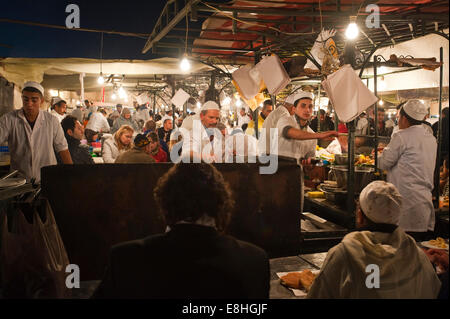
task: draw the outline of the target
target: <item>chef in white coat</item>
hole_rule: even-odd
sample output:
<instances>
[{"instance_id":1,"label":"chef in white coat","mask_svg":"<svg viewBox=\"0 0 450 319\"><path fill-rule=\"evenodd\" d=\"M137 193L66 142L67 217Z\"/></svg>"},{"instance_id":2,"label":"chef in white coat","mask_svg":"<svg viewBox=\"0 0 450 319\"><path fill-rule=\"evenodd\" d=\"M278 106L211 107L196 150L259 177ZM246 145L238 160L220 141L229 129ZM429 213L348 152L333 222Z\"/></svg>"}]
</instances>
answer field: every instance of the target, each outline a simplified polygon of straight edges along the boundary
<instances>
[{"instance_id":1,"label":"chef in white coat","mask_svg":"<svg viewBox=\"0 0 450 319\"><path fill-rule=\"evenodd\" d=\"M419 100L414 99L407 102L400 108L399 130L393 135L389 144L384 149L378 160L378 167L387 171L387 181L395 185L405 199L402 209L399 226L419 240L421 240L426 232L434 230L435 220L434 208L432 201L433 177L435 167L437 147L436 139L422 124L428 112L427 107Z\"/></svg>"},{"instance_id":2,"label":"chef in white coat","mask_svg":"<svg viewBox=\"0 0 450 319\"><path fill-rule=\"evenodd\" d=\"M207 101L202 107L199 116L199 121L197 118L193 118L192 129L188 130L182 127L180 129L183 135L182 154L182 158L186 161L188 157L195 162L203 161L209 163L216 162L223 162L224 160L223 143L225 142L220 131L216 128L220 118L220 109L217 103L213 101ZM172 148L171 157L173 153L179 151Z\"/></svg>"},{"instance_id":3,"label":"chef in white coat","mask_svg":"<svg viewBox=\"0 0 450 319\"><path fill-rule=\"evenodd\" d=\"M72 161L62 127L57 118L48 112L40 109L44 101L44 89L39 83L30 81L25 83L22 92L22 97L23 107L18 110L14 110L0 117L0 144L7 141L11 155L11 169L17 170L29 181L34 178L38 183L40 180L40 171L42 167L57 164L55 152L59 154L64 164L72 164Z\"/></svg>"},{"instance_id":4,"label":"chef in white coat","mask_svg":"<svg viewBox=\"0 0 450 319\"><path fill-rule=\"evenodd\" d=\"M50 113L57 118L60 123L65 118L66 114L66 109L67 105L66 101L60 98L61 97L56 97L53 101L52 109Z\"/></svg>"},{"instance_id":5,"label":"chef in white coat","mask_svg":"<svg viewBox=\"0 0 450 319\"><path fill-rule=\"evenodd\" d=\"M293 97L294 103L294 114L292 117L289 113L285 113L277 122L278 136L278 155L287 158L294 159L298 161L302 159L307 159L315 156L315 152L317 143L317 139L326 139L339 136L336 131L329 131L316 133L308 126L313 110L313 101L314 95L309 92L300 91Z\"/></svg>"}]
</instances>

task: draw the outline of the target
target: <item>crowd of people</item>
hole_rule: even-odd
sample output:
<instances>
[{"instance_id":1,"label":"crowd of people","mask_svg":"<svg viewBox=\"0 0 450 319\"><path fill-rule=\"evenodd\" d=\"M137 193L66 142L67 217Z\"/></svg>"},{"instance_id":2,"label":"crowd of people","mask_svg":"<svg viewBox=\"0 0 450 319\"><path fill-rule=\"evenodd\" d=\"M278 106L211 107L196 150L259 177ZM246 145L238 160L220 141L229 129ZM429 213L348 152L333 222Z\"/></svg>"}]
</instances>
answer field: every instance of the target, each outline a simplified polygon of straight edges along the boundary
<instances>
[{"instance_id":1,"label":"crowd of people","mask_svg":"<svg viewBox=\"0 0 450 319\"><path fill-rule=\"evenodd\" d=\"M323 111L312 125L313 93L300 91L290 95L274 110L270 100L264 102L255 127L245 110L240 111L237 127L229 128L227 120L222 118L219 106L214 100L205 102L198 113L185 118L171 114L153 114L145 107L137 106L133 116L130 109L120 105L110 114L86 101L87 109L77 108L69 115L64 114L66 107L65 100L54 99L51 113L41 109L44 99L44 88L37 82L27 82L22 91L23 107L0 117L0 142L8 141L11 154L11 168L19 170L26 179L40 182L40 167L58 164L94 164L88 148L82 142L85 136L88 143L102 141L102 156L105 163L149 163L173 161L177 163L160 180L153 193L170 229L167 233L115 246L104 279L96 292L95 297L208 297L267 298L270 278L267 255L262 249L223 234L233 203L229 187L219 172L210 164L260 155L276 155L279 160L309 165L314 157L318 139L333 140L339 136L331 120ZM387 171L387 182L377 181L370 184L361 192L356 217L358 230L345 236L341 243L330 250L322 268L308 295L312 298L434 298L447 292L433 269L433 262L448 271L448 257L434 251L422 251L415 242L434 229L434 209L431 198L437 146L436 139L424 123L428 110L420 100L410 100L398 107L398 126L389 143L379 154L378 167ZM372 290L365 284L366 264L374 264L383 269L379 290ZM184 274L175 278L171 275L180 269L175 261L182 258ZM394 126L377 123L381 133L389 127L394 133ZM366 121L369 132L375 125L370 116ZM207 287L212 280L217 285L213 292ZM448 157L448 142L442 153ZM201 275L204 280L192 282ZM183 183L191 180L189 188Z\"/></svg>"}]
</instances>

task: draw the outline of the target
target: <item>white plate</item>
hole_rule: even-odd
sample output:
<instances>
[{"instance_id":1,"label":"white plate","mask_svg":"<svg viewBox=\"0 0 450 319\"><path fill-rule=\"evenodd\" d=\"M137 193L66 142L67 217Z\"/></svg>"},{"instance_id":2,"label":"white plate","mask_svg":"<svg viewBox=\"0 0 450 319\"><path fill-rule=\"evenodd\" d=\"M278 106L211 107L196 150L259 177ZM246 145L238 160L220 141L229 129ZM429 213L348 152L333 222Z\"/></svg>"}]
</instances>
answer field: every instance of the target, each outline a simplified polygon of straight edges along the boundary
<instances>
[{"instance_id":1,"label":"white plate","mask_svg":"<svg viewBox=\"0 0 450 319\"><path fill-rule=\"evenodd\" d=\"M8 179L0 180L0 188L7 188L20 186L25 184L26 183L26 179L22 178L6 178Z\"/></svg>"},{"instance_id":2,"label":"white plate","mask_svg":"<svg viewBox=\"0 0 450 319\"><path fill-rule=\"evenodd\" d=\"M449 250L449 246L447 242L446 244L447 246L446 248L442 248L431 244L430 243L429 241L423 241L425 242L421 242L420 244L425 247L435 249L445 250Z\"/></svg>"}]
</instances>

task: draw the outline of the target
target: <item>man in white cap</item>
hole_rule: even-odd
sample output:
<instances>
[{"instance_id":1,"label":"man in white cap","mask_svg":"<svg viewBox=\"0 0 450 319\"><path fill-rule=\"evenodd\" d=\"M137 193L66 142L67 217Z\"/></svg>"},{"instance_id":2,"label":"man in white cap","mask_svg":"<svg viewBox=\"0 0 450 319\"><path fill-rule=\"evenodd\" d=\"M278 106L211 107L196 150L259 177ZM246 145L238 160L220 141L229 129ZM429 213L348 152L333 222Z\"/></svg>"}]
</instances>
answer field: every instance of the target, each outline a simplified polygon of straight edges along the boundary
<instances>
[{"instance_id":1,"label":"man in white cap","mask_svg":"<svg viewBox=\"0 0 450 319\"><path fill-rule=\"evenodd\" d=\"M309 298L337 298L403 299L410 298L431 299L438 297L441 284L432 265L425 254L416 244L413 238L405 233L403 229L398 226L401 216L401 206L410 199L403 198L393 184L382 181L374 181L364 188L359 197L360 207L357 212L356 221L357 227L361 230L347 234L340 244L330 249L319 274L315 279L307 296Z\"/></svg>"},{"instance_id":2,"label":"man in white cap","mask_svg":"<svg viewBox=\"0 0 450 319\"><path fill-rule=\"evenodd\" d=\"M18 110L14 110L4 115L0 119L0 144L7 141L11 155L11 170L17 170L29 181L34 178L36 182L40 182L40 171L42 167L57 164L55 153L58 153L61 159L64 164L72 164L72 160L68 148L67 142L64 136L63 130L57 118L47 112L40 109L44 101L44 89L39 83L30 81L25 83L22 92L22 97L23 107Z\"/></svg>"},{"instance_id":3,"label":"man in white cap","mask_svg":"<svg viewBox=\"0 0 450 319\"><path fill-rule=\"evenodd\" d=\"M192 130L183 129L183 124L181 129L180 129L183 135L182 156L184 159L189 158L195 161L204 161L208 163L215 162L222 162L224 158L222 147L223 140L220 131L216 128L220 118L220 109L217 103L213 101L207 101L202 107L198 118L194 116L192 119ZM184 136L189 130L189 140Z\"/></svg>"},{"instance_id":4,"label":"man in white cap","mask_svg":"<svg viewBox=\"0 0 450 319\"><path fill-rule=\"evenodd\" d=\"M62 99L59 97L55 97L53 101L52 106L51 114L55 116L61 124L61 121L65 118L66 114L66 109L67 105L66 101Z\"/></svg>"},{"instance_id":5,"label":"man in white cap","mask_svg":"<svg viewBox=\"0 0 450 319\"><path fill-rule=\"evenodd\" d=\"M309 157L314 157L317 143L317 139L331 139L338 136L337 131L329 131L316 133L307 125L312 115L313 109L313 94L309 92L300 91L287 100L289 105L292 100L293 108L293 116L285 112L281 118L277 121L278 137L278 155L287 158L297 160L306 160L302 163L309 163Z\"/></svg>"},{"instance_id":6,"label":"man in white cap","mask_svg":"<svg viewBox=\"0 0 450 319\"><path fill-rule=\"evenodd\" d=\"M378 167L387 171L387 181L395 185L402 196L409 199L403 205L400 220L400 226L418 240L423 240L427 235L427 231L434 231L435 215L432 201L433 177L436 159L437 142L435 138L421 125L428 112L427 107L419 100L409 100L400 108L399 129L392 137L390 142L384 149L378 160Z\"/></svg>"}]
</instances>

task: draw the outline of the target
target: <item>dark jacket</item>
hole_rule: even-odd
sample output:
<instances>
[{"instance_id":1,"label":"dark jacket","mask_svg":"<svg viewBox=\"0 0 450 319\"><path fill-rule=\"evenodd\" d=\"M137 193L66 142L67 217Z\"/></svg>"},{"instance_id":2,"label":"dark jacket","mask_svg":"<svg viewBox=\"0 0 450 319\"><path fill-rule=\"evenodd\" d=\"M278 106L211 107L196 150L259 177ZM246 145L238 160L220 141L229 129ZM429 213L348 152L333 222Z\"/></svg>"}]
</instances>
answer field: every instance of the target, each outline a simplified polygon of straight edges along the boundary
<instances>
[{"instance_id":1,"label":"dark jacket","mask_svg":"<svg viewBox=\"0 0 450 319\"><path fill-rule=\"evenodd\" d=\"M232 237L219 234L214 228L192 224L176 224L168 233L155 235L139 240L131 241L114 246L111 250L110 257L104 278L94 294L93 298L175 298L179 299L194 298L269 298L270 269L267 255L262 249L249 243L238 240Z\"/></svg>"},{"instance_id":2,"label":"dark jacket","mask_svg":"<svg viewBox=\"0 0 450 319\"><path fill-rule=\"evenodd\" d=\"M157 133L160 140L162 140L166 143L169 143L170 137L172 130L168 131L168 132L164 130L164 127L161 127L157 129Z\"/></svg>"},{"instance_id":3,"label":"dark jacket","mask_svg":"<svg viewBox=\"0 0 450 319\"><path fill-rule=\"evenodd\" d=\"M320 125L320 130L321 132L333 130L335 129L333 120L328 116L326 116L324 121L322 122L321 120ZM310 128L316 132L319 130L317 130L318 120L318 116L311 121Z\"/></svg>"},{"instance_id":4,"label":"dark jacket","mask_svg":"<svg viewBox=\"0 0 450 319\"><path fill-rule=\"evenodd\" d=\"M117 158L116 157L115 163L155 163L155 161L150 155L146 153L142 150L136 147L132 148L132 149L120 154Z\"/></svg>"},{"instance_id":5,"label":"dark jacket","mask_svg":"<svg viewBox=\"0 0 450 319\"><path fill-rule=\"evenodd\" d=\"M73 164L95 164L89 152L89 150L88 146L82 145L81 144L79 140L72 137L72 136L65 134L66 139L68 144L68 148L73 162ZM58 164L63 164L61 159L58 154L57 158Z\"/></svg>"}]
</instances>

